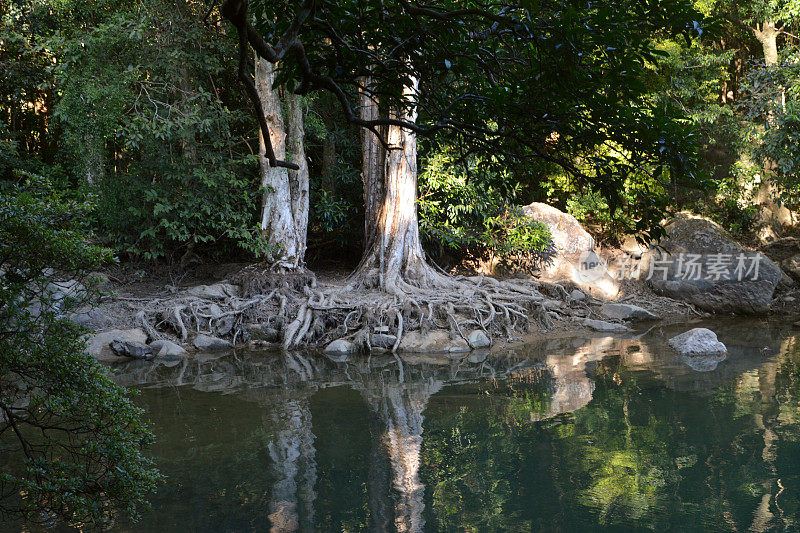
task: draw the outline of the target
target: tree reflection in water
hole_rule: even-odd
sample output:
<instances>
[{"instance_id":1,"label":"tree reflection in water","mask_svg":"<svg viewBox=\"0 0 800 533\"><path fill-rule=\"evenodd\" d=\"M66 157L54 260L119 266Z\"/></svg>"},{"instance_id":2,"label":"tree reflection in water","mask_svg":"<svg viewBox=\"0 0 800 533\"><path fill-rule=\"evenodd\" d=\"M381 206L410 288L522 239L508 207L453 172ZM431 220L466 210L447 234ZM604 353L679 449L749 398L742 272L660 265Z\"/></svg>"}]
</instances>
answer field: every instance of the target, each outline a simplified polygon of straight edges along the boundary
<instances>
[{"instance_id":1,"label":"tree reflection in water","mask_svg":"<svg viewBox=\"0 0 800 533\"><path fill-rule=\"evenodd\" d=\"M263 508L273 531L356 529L383 531L617 528L731 529L760 531L799 527L800 443L800 372L795 339L757 324L745 327L739 322L714 327L730 348L730 357L712 370L702 372L666 349L663 341L672 332L656 330L641 338L558 339L499 354L473 353L464 357L432 356L381 356L338 363L306 354L222 354L201 356L172 366L133 363L117 371L120 383L146 388L182 387L212 393L221 406L225 396L247 402L264 413L250 446L263 450L260 462L269 471ZM247 487L251 497L218 518L230 525L233 516L251 525L263 481L244 472L230 472L238 488ZM332 441L363 464L349 463L354 476L344 481L340 470L330 468L330 448L320 457L316 447ZM360 426L346 418L360 409L370 413ZM357 396L326 393L344 388L357 392ZM345 402L333 419L331 401ZM353 435L336 435L344 425L352 426Z\"/></svg>"}]
</instances>

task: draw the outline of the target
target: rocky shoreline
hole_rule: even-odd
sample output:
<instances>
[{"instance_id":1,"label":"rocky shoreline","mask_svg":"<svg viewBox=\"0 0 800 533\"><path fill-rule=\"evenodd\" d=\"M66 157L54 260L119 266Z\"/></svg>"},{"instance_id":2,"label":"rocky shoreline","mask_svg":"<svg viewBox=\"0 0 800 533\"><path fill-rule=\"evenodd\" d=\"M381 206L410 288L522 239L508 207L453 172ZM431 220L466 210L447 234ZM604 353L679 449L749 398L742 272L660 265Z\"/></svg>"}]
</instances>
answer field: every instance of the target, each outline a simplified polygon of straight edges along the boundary
<instances>
[{"instance_id":1,"label":"rocky shoreline","mask_svg":"<svg viewBox=\"0 0 800 533\"><path fill-rule=\"evenodd\" d=\"M547 208L543 220L550 225L559 252L553 263L527 279L531 297L538 303L536 325L525 331L493 332L485 328L461 328L460 316L443 326L402 332L383 324L354 334L347 326L335 323L293 324L279 316L286 301L271 294L250 294L235 280L241 280L253 265L231 265L221 268L203 284L175 284L144 279L126 283L100 272L94 275L105 294L96 306L73 314L70 318L94 332L88 337L88 351L104 364L139 359L182 359L196 352L245 348L279 347L288 327L321 328L315 338L325 341L303 345L337 358L357 353L426 353L463 354L479 348L504 347L535 337L545 337L562 333L625 334L665 320L671 322L735 314L780 316L794 321L800 270L792 267L800 256L800 241L780 240L764 248L775 252L775 262L763 253L743 247L714 222L684 213L666 224L666 236L657 246L645 247L634 242L615 249L597 249L588 233L570 216ZM756 276L718 275L721 263L735 269L738 263L757 264ZM312 281L318 289L334 289L343 285L344 277L323 273ZM478 285L490 286L498 281L483 275L468 278ZM691 272L710 275L687 276L689 258L695 259ZM536 219L537 209L527 210Z\"/></svg>"}]
</instances>

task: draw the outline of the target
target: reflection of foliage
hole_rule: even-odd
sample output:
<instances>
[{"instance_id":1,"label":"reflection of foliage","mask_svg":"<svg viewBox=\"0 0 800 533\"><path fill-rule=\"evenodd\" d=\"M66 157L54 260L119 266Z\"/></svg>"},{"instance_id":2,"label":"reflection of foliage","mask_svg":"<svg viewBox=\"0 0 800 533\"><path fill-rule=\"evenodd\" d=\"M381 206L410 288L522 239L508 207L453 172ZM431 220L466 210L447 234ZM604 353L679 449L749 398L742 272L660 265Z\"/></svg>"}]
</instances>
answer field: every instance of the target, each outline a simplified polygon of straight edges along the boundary
<instances>
[{"instance_id":1,"label":"reflection of foliage","mask_svg":"<svg viewBox=\"0 0 800 533\"><path fill-rule=\"evenodd\" d=\"M747 530L764 494L777 494L776 479L800 481L796 455L800 450L800 385L800 359L795 356L783 362L775 380L777 413L767 417L760 389L768 378L765 373L750 372L709 393L670 390L649 375L628 373L613 359L599 363L593 400L577 412L536 423L523 423L545 398L537 385L515 384L516 393L467 396L462 386L453 391L459 405L433 398L426 414L424 476L429 492L428 523L443 529L489 530L544 529L655 529L716 527ZM772 509L791 528L800 505L800 494L785 489L780 497L780 510ZM764 460L765 434L758 422L761 418L779 436L773 465Z\"/></svg>"}]
</instances>

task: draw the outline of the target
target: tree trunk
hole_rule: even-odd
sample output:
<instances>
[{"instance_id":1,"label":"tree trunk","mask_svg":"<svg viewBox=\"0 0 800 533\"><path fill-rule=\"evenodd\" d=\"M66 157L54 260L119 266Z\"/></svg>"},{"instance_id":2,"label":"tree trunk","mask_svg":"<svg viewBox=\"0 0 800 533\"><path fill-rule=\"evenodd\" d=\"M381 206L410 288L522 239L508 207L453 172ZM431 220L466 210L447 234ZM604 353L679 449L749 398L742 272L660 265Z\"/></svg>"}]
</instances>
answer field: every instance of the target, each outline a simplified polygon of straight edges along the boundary
<instances>
[{"instance_id":1,"label":"tree trunk","mask_svg":"<svg viewBox=\"0 0 800 533\"><path fill-rule=\"evenodd\" d=\"M362 154L362 178L365 209L365 250L369 250L373 245L376 236L380 210L385 193L384 175L385 171L385 151L379 139L374 132L361 128ZM373 98L362 90L360 94L360 118L364 120L377 120L380 116L379 103ZM362 77L362 85L367 88L371 82L367 79ZM385 142L385 131L381 133Z\"/></svg>"},{"instance_id":2,"label":"tree trunk","mask_svg":"<svg viewBox=\"0 0 800 533\"><path fill-rule=\"evenodd\" d=\"M256 56L255 67L255 83L267 122L271 141L276 157L296 163L301 167L298 171L291 171L285 168L270 166L266 156L264 139L259 131L259 159L261 168L263 193L261 228L269 249L265 259L274 266L289 270L296 270L302 267L306 248L309 197L308 170L304 147L304 133L302 121L302 101L298 95L286 94L287 117L284 121L281 98L277 89L273 88L276 73L274 65Z\"/></svg>"},{"instance_id":3,"label":"tree trunk","mask_svg":"<svg viewBox=\"0 0 800 533\"><path fill-rule=\"evenodd\" d=\"M760 183L756 196L756 201L767 209L770 217L780 224L792 224L792 219L791 211L775 202L776 188L771 176L774 172L775 161L765 161L764 168L764 176ZM767 20L753 30L762 47L766 68L775 68L778 64L778 54L777 37L781 32L776 26L775 22ZM774 127L776 122L774 110L770 109L767 119L767 127ZM783 87L780 92L783 93Z\"/></svg>"},{"instance_id":4,"label":"tree trunk","mask_svg":"<svg viewBox=\"0 0 800 533\"><path fill-rule=\"evenodd\" d=\"M363 168L364 196L366 210L365 231L365 254L351 279L366 287L377 287L391 293L405 293L409 287L432 287L443 277L426 263L419 236L417 213L417 149L416 136L413 132L397 126L389 126L385 140L392 150L385 152L372 132L365 131L362 139L364 152ZM401 113L396 112L392 115L413 123L416 119L416 109L412 107ZM405 96L410 100L416 96L418 81L413 79L412 86L406 87ZM367 113L377 113L377 105L370 101L368 106L362 105L362 118Z\"/></svg>"}]
</instances>

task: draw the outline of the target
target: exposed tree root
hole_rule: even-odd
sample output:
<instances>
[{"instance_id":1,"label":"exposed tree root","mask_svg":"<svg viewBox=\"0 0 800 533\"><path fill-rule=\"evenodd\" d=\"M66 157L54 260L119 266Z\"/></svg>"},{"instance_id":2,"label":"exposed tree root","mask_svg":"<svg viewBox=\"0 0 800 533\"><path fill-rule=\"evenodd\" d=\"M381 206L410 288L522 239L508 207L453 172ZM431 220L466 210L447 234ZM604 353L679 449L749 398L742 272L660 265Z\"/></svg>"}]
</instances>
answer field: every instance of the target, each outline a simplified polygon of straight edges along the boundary
<instances>
[{"instance_id":1,"label":"exposed tree root","mask_svg":"<svg viewBox=\"0 0 800 533\"><path fill-rule=\"evenodd\" d=\"M368 351L379 349L394 353L400 349L404 337L413 331L448 330L452 339L463 338L467 343L471 331L481 330L491 339L515 340L533 327L546 330L553 326L553 318L594 315L594 311L585 303L571 301L562 287L530 280L515 279L502 281L486 276L452 277L428 267L421 277L396 276L388 280L372 272L352 277L343 285L318 286L313 275L304 272L281 274L249 268L235 279L243 285L242 295L215 300L193 296L180 296L141 302L137 319L150 338L175 337L185 343L198 333L231 338L234 342L266 338L255 333L267 331L267 340L288 349L310 344L324 345L333 340L345 338ZM568 302L555 309L553 299ZM551 298L545 298L540 291L545 291Z\"/></svg>"}]
</instances>

